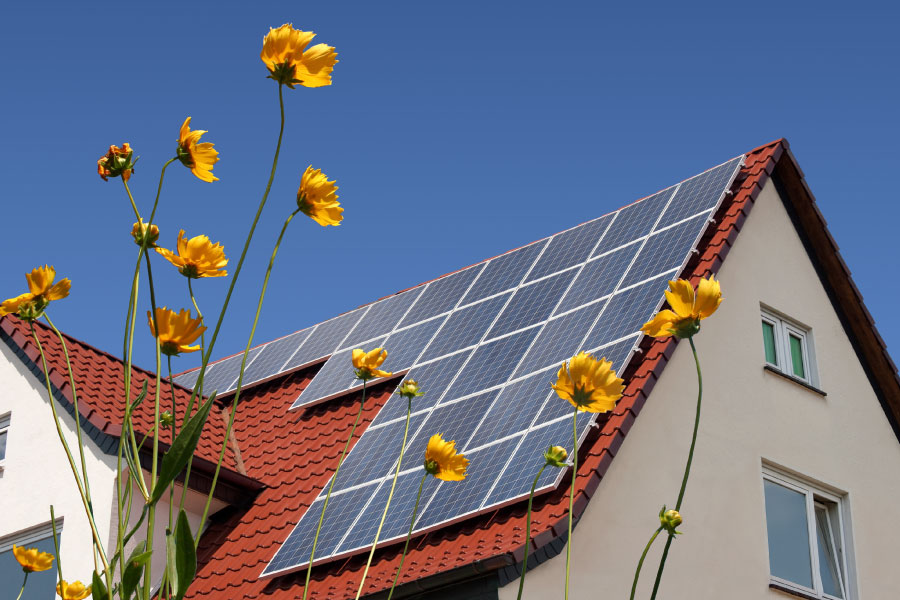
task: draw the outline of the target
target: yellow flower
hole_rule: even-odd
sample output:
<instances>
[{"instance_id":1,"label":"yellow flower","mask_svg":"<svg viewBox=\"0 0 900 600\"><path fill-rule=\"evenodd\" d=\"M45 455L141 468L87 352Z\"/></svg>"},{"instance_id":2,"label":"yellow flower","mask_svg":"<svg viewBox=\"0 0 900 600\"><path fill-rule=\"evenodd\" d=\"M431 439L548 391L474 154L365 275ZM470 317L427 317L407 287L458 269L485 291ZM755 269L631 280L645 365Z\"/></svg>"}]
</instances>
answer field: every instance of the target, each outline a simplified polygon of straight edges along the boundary
<instances>
[{"instance_id":1,"label":"yellow flower","mask_svg":"<svg viewBox=\"0 0 900 600\"><path fill-rule=\"evenodd\" d=\"M309 165L301 178L301 182L297 195L297 201L299 210L323 226L333 225L338 226L342 220L343 209L337 200L338 196L336 192L338 186L334 185L335 181L329 181L320 169L314 169Z\"/></svg>"},{"instance_id":2,"label":"yellow flower","mask_svg":"<svg viewBox=\"0 0 900 600\"><path fill-rule=\"evenodd\" d=\"M294 29L291 24L285 24L276 29L270 28L270 32L265 37L260 57L267 67L270 73L268 77L293 89L296 83L306 87L318 87L331 85L331 77L337 54L332 47L325 44L318 44L306 49L315 36L314 32L306 32Z\"/></svg>"},{"instance_id":3,"label":"yellow flower","mask_svg":"<svg viewBox=\"0 0 900 600\"><path fill-rule=\"evenodd\" d=\"M156 251L166 258L170 263L177 267L182 274L189 278L212 277L226 276L228 272L223 269L228 263L224 253L224 247L218 243L213 244L206 235L201 235L188 239L184 238L184 230L179 230L176 249L177 254L165 248L157 247Z\"/></svg>"},{"instance_id":4,"label":"yellow flower","mask_svg":"<svg viewBox=\"0 0 900 600\"><path fill-rule=\"evenodd\" d=\"M354 349L352 352L352 363L356 370L356 378L366 381L378 377L389 377L392 373L377 369L384 361L387 357L387 351L379 347L367 353L361 349Z\"/></svg>"},{"instance_id":5,"label":"yellow flower","mask_svg":"<svg viewBox=\"0 0 900 600\"><path fill-rule=\"evenodd\" d=\"M213 166L218 160L218 153L210 142L199 143L200 137L208 131L202 130L190 131L189 126L192 117L188 116L180 129L177 151L177 157L186 167L190 168L193 174L204 182L211 182L219 180L212 173Z\"/></svg>"},{"instance_id":6,"label":"yellow flower","mask_svg":"<svg viewBox=\"0 0 900 600\"><path fill-rule=\"evenodd\" d=\"M436 434L430 438L426 448L424 465L426 472L443 481L461 481L465 479L467 467L470 462L463 455L456 452L455 441L445 442L440 434Z\"/></svg>"},{"instance_id":7,"label":"yellow flower","mask_svg":"<svg viewBox=\"0 0 900 600\"><path fill-rule=\"evenodd\" d=\"M620 397L624 388L623 381L612 369L612 363L604 358L598 361L595 357L583 351L570 359L568 367L564 361L558 372L557 382L551 386L561 398L568 401L579 410L589 412L606 412L612 410Z\"/></svg>"},{"instance_id":8,"label":"yellow flower","mask_svg":"<svg viewBox=\"0 0 900 600\"><path fill-rule=\"evenodd\" d=\"M64 600L82 600L91 595L91 586L85 586L81 581L76 581L69 583L63 580L57 585L56 590L57 594Z\"/></svg>"},{"instance_id":9,"label":"yellow flower","mask_svg":"<svg viewBox=\"0 0 900 600\"><path fill-rule=\"evenodd\" d=\"M13 545L13 555L20 564L25 572L37 572L51 569L54 558L52 554L40 551L36 548L27 549Z\"/></svg>"},{"instance_id":10,"label":"yellow flower","mask_svg":"<svg viewBox=\"0 0 900 600\"><path fill-rule=\"evenodd\" d=\"M643 325L642 331L653 337L665 337L674 335L680 338L691 337L700 330L700 321L710 316L715 312L722 300L720 285L712 275L707 279L701 279L695 293L694 289L688 281L683 279L669 282L670 290L665 291L665 295L672 310L665 309L658 312L652 320Z\"/></svg>"},{"instance_id":11,"label":"yellow flower","mask_svg":"<svg viewBox=\"0 0 900 600\"><path fill-rule=\"evenodd\" d=\"M66 278L54 284L55 274L55 268L46 265L34 269L26 275L29 291L16 297L5 300L0 305L0 316L12 313L18 313L22 318L33 320L40 317L49 302L64 298L69 295L71 284L70 280Z\"/></svg>"},{"instance_id":12,"label":"yellow flower","mask_svg":"<svg viewBox=\"0 0 900 600\"><path fill-rule=\"evenodd\" d=\"M122 147L111 145L107 154L102 157L97 161L98 165L98 173L104 181L108 181L108 177L112 177L121 176L123 180L127 182L133 172L136 159L132 160L133 156L133 152L128 143L124 143Z\"/></svg>"},{"instance_id":13,"label":"yellow flower","mask_svg":"<svg viewBox=\"0 0 900 600\"><path fill-rule=\"evenodd\" d=\"M560 446L552 446L543 454L547 465L559 468L569 466L566 462L568 455L566 449Z\"/></svg>"},{"instance_id":14,"label":"yellow flower","mask_svg":"<svg viewBox=\"0 0 900 600\"><path fill-rule=\"evenodd\" d=\"M206 329L200 318L193 319L189 310L183 309L177 313L164 307L156 307L156 319L159 330L160 351L168 356L200 350L200 345L190 346ZM151 331L151 335L154 335L154 326L150 311L147 311L148 325Z\"/></svg>"},{"instance_id":15,"label":"yellow flower","mask_svg":"<svg viewBox=\"0 0 900 600\"><path fill-rule=\"evenodd\" d=\"M141 218L140 222L133 223L132 234L136 244L140 246L144 243L145 239L148 247L154 247L159 237L159 230L156 224L150 225L148 233L148 227Z\"/></svg>"}]
</instances>

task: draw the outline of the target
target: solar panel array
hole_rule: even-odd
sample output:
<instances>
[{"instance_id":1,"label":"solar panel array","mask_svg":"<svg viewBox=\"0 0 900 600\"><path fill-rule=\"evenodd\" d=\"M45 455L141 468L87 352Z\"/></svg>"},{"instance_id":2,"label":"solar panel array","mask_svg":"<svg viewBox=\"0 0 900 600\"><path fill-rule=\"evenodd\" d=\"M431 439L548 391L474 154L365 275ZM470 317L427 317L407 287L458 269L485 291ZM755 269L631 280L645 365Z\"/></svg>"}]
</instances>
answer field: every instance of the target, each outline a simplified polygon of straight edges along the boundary
<instances>
[{"instance_id":1,"label":"solar panel array","mask_svg":"<svg viewBox=\"0 0 900 600\"><path fill-rule=\"evenodd\" d=\"M640 327L659 309L667 282L682 269L738 171L742 157L733 160L605 216L341 316L356 323L331 347L329 359L291 407L296 409L333 397L357 386L350 360L351 349L384 346L389 354L382 368L393 371L409 370L407 377L417 380L427 395L414 400L405 458L380 539L387 543L405 536L422 471L422 459L429 436L440 432L471 460L465 481L444 484L430 477L426 482L414 531L425 531L525 497L549 445L573 446L572 406L555 395L549 385L561 363L581 349L609 358L618 372L626 365L640 336ZM405 422L406 400L393 394L348 455L337 478L317 547L316 563L369 548L388 497ZM325 494L322 490L262 574L269 577L305 567ZM537 486L540 491L557 487L565 470L546 470ZM581 412L576 423L581 440L597 416Z\"/></svg>"}]
</instances>

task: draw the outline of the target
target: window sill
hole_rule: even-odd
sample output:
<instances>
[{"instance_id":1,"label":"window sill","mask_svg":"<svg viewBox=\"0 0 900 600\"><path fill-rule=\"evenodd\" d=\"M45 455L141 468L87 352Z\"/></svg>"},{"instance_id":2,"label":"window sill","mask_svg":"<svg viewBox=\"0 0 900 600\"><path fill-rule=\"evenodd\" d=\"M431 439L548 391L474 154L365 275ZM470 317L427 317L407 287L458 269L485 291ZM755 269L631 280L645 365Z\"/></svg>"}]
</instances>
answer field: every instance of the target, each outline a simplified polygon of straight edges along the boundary
<instances>
[{"instance_id":1,"label":"window sill","mask_svg":"<svg viewBox=\"0 0 900 600\"><path fill-rule=\"evenodd\" d=\"M821 597L797 590L779 583L773 582L769 582L769 588L789 595L807 600L822 600Z\"/></svg>"},{"instance_id":2,"label":"window sill","mask_svg":"<svg viewBox=\"0 0 900 600\"><path fill-rule=\"evenodd\" d=\"M764 370L779 376L803 387L823 397L827 397L827 393L824 391L814 386L799 378L784 372L769 364L764 364Z\"/></svg>"}]
</instances>

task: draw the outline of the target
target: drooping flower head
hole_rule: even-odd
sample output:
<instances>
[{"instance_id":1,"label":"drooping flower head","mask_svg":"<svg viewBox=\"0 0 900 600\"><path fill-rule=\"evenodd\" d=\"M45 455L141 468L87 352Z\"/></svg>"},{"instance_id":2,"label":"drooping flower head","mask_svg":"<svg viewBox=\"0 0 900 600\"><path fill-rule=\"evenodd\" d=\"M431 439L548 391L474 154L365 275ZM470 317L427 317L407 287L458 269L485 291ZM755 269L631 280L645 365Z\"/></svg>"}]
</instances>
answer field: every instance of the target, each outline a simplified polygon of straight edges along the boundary
<instances>
[{"instance_id":1,"label":"drooping flower head","mask_svg":"<svg viewBox=\"0 0 900 600\"><path fill-rule=\"evenodd\" d=\"M548 466L560 468L569 466L566 460L568 456L566 449L560 446L551 446L544 454L545 461Z\"/></svg>"},{"instance_id":2,"label":"drooping flower head","mask_svg":"<svg viewBox=\"0 0 900 600\"><path fill-rule=\"evenodd\" d=\"M361 380L366 381L378 377L389 377L392 373L377 369L384 361L387 357L387 351L379 347L367 352L361 349L354 349L352 352L352 363L356 370L356 377Z\"/></svg>"},{"instance_id":3,"label":"drooping flower head","mask_svg":"<svg viewBox=\"0 0 900 600\"><path fill-rule=\"evenodd\" d=\"M642 328L643 332L653 337L667 337L673 335L680 338L691 337L700 330L700 321L710 316L715 312L722 300L720 285L713 275L706 279L700 279L696 292L687 280L681 279L669 282L670 289L664 293L671 308L659 311L652 320L644 324Z\"/></svg>"},{"instance_id":4,"label":"drooping flower head","mask_svg":"<svg viewBox=\"0 0 900 600\"><path fill-rule=\"evenodd\" d=\"M407 379L398 386L396 393L401 396L410 400L424 395L424 392L420 391L418 384L415 380Z\"/></svg>"},{"instance_id":5,"label":"drooping flower head","mask_svg":"<svg viewBox=\"0 0 900 600\"><path fill-rule=\"evenodd\" d=\"M159 230L157 225L155 224L150 225L148 230L148 226L142 219L138 222L134 223L131 234L136 244L140 246L146 243L147 247L154 247L159 237Z\"/></svg>"},{"instance_id":6,"label":"drooping flower head","mask_svg":"<svg viewBox=\"0 0 900 600\"><path fill-rule=\"evenodd\" d=\"M612 368L612 363L604 358L599 360L583 351L569 360L568 366L564 361L558 372L556 383L551 386L562 399L567 400L580 411L591 412L606 412L612 410L622 394L624 387L623 380L616 375Z\"/></svg>"},{"instance_id":7,"label":"drooping flower head","mask_svg":"<svg viewBox=\"0 0 900 600\"><path fill-rule=\"evenodd\" d=\"M204 182L211 182L219 180L212 173L213 166L219 160L218 153L214 148L212 143L207 142L199 143L200 137L208 131L202 130L191 131L189 127L191 119L190 115L184 122L180 130L177 151L177 157L186 167L190 168L193 174Z\"/></svg>"},{"instance_id":8,"label":"drooping flower head","mask_svg":"<svg viewBox=\"0 0 900 600\"><path fill-rule=\"evenodd\" d=\"M177 267L183 275L190 278L213 277L227 276L227 271L223 268L229 263L224 253L224 247L218 243L213 244L206 235L199 235L189 239L184 238L185 231L180 229L177 240L176 253L161 247L157 247L156 251L163 256L172 264Z\"/></svg>"},{"instance_id":9,"label":"drooping flower head","mask_svg":"<svg viewBox=\"0 0 900 600\"><path fill-rule=\"evenodd\" d=\"M443 481L462 481L465 477L469 461L463 455L456 452L455 441L444 441L441 434L435 434L430 438L426 448L424 466L426 472Z\"/></svg>"},{"instance_id":10,"label":"drooping flower head","mask_svg":"<svg viewBox=\"0 0 900 600\"><path fill-rule=\"evenodd\" d=\"M40 551L36 548L26 548L13 545L13 554L22 567L23 571L27 573L44 571L50 569L55 558L52 554Z\"/></svg>"},{"instance_id":11,"label":"drooping flower head","mask_svg":"<svg viewBox=\"0 0 900 600\"><path fill-rule=\"evenodd\" d=\"M680 514L677 510L671 509L667 510L664 504L661 510L660 509L659 517L662 528L672 535L680 534L680 532L675 530L683 521L683 520Z\"/></svg>"},{"instance_id":12,"label":"drooping flower head","mask_svg":"<svg viewBox=\"0 0 900 600\"><path fill-rule=\"evenodd\" d=\"M128 143L123 143L122 147L111 145L107 154L102 157L97 161L98 165L98 173L104 181L108 181L108 177L114 177L121 176L123 180L127 182L134 170L134 164L138 161L133 156L133 152Z\"/></svg>"},{"instance_id":13,"label":"drooping flower head","mask_svg":"<svg viewBox=\"0 0 900 600\"><path fill-rule=\"evenodd\" d=\"M334 180L329 181L321 169L314 169L309 165L301 177L301 182L297 195L298 209L321 225L326 226L330 225L337 226L341 224L343 210L338 201L337 188Z\"/></svg>"},{"instance_id":14,"label":"drooping flower head","mask_svg":"<svg viewBox=\"0 0 900 600\"><path fill-rule=\"evenodd\" d=\"M53 267L45 265L34 269L26 275L29 292L6 300L0 304L0 316L12 313L16 313L25 320L34 320L40 317L50 302L64 298L69 295L71 284L69 279L65 278L54 284L55 271Z\"/></svg>"},{"instance_id":15,"label":"drooping flower head","mask_svg":"<svg viewBox=\"0 0 900 600\"><path fill-rule=\"evenodd\" d=\"M76 581L69 583L62 579L57 585L56 590L57 594L64 600L82 600L91 595L91 585L86 586L80 581Z\"/></svg>"},{"instance_id":16,"label":"drooping flower head","mask_svg":"<svg viewBox=\"0 0 900 600\"><path fill-rule=\"evenodd\" d=\"M306 48L316 34L294 29L292 24L285 24L276 29L271 28L265 37L260 57L267 67L270 73L268 77L293 89L296 83L306 87L319 87L331 85L331 76L334 66L337 62L335 49L325 44L319 44Z\"/></svg>"},{"instance_id":17,"label":"drooping flower head","mask_svg":"<svg viewBox=\"0 0 900 600\"><path fill-rule=\"evenodd\" d=\"M159 329L160 352L169 356L201 350L199 345L189 345L197 340L206 329L200 318L192 319L190 310L182 309L177 313L165 307L157 307L155 314L157 325ZM151 333L155 337L154 323L150 311L147 311L148 323Z\"/></svg>"}]
</instances>

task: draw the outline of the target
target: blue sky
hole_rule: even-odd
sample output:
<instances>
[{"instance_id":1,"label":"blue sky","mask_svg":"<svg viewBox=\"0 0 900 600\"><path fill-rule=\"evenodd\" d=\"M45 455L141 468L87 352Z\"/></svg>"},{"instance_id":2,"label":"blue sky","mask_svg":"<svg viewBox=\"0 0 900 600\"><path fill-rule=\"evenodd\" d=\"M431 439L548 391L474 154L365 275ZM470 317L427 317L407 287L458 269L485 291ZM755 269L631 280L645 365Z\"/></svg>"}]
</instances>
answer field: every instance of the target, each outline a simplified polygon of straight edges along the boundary
<instances>
[{"instance_id":1,"label":"blue sky","mask_svg":"<svg viewBox=\"0 0 900 600\"><path fill-rule=\"evenodd\" d=\"M294 207L300 173L311 163L338 181L346 218L342 227L326 229L299 217L287 232L272 278L255 343L280 336L375 299L591 219L779 137L787 137L881 333L896 357L900 346L900 324L892 316L898 285L895 224L900 217L896 183L899 91L896 75L898 6L803 3L633 4L609 8L605 3L459 2L230 3L215 2L120 4L16 3L0 8L0 194L3 210L0 298L24 291L24 272L47 262L73 281L72 296L52 307L52 317L65 331L120 356L122 328L135 252L128 233L134 219L119 179L105 183L96 176L96 161L112 143L129 142L141 157L131 186L143 211L149 211L161 164L173 155L180 124L188 114L220 152L216 184L202 183L177 163L168 170L159 215L163 244L172 246L179 228L223 242L234 266L265 184L278 130L277 93L258 55L267 28L291 22L337 48L339 59L331 88L286 90L286 135L280 168L214 356L235 353L245 344L265 266L282 221ZM185 279L159 259L153 266L161 305L188 306ZM229 281L200 279L194 287L205 313L216 315ZM138 363L153 367L152 343L143 322L138 333ZM196 355L177 360L178 371L196 365Z\"/></svg>"}]
</instances>

